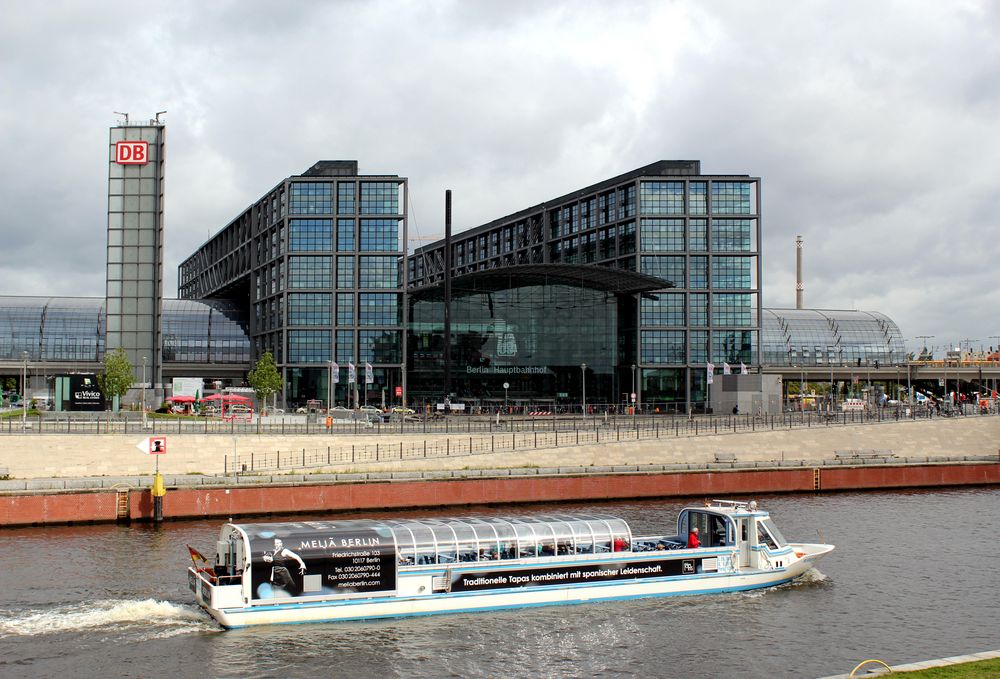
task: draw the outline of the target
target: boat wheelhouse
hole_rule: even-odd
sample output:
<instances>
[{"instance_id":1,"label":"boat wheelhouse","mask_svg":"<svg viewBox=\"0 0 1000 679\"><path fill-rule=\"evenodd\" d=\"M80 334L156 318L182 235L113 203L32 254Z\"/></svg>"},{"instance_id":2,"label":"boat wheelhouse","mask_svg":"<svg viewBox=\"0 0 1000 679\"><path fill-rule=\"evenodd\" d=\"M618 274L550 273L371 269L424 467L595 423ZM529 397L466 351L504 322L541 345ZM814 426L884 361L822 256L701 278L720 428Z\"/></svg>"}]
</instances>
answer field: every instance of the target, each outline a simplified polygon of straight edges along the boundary
<instances>
[{"instance_id":1,"label":"boat wheelhouse","mask_svg":"<svg viewBox=\"0 0 1000 679\"><path fill-rule=\"evenodd\" d=\"M214 565L198 567L199 552L191 550L195 565L188 569L189 583L199 604L226 628L279 623L365 619L667 595L740 591L776 585L799 577L817 559L833 549L832 545L788 543L767 514L752 503L718 501L681 510L674 534L635 536L625 519L603 514L555 514L514 517L477 517L395 520L382 519L225 524L220 534ZM699 546L688 546L691 532L700 536Z\"/></svg>"}]
</instances>

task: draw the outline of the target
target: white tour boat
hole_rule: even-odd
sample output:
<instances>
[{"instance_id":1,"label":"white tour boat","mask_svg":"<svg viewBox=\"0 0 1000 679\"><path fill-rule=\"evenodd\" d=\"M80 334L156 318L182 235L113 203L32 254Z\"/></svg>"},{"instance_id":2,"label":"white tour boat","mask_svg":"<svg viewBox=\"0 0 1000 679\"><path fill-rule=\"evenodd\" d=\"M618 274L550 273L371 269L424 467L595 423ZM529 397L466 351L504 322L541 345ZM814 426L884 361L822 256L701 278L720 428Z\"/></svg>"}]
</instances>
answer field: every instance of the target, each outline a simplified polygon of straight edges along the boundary
<instances>
[{"instance_id":1,"label":"white tour boat","mask_svg":"<svg viewBox=\"0 0 1000 679\"><path fill-rule=\"evenodd\" d=\"M582 514L394 520L338 520L224 525L213 565L189 546L195 565L188 569L189 583L199 604L226 628L266 624L369 619L657 596L741 591L777 585L799 577L834 546L823 544L788 543L765 512L752 502L715 501L681 510L675 535L634 536L624 519L602 514ZM688 546L693 532L701 545Z\"/></svg>"}]
</instances>

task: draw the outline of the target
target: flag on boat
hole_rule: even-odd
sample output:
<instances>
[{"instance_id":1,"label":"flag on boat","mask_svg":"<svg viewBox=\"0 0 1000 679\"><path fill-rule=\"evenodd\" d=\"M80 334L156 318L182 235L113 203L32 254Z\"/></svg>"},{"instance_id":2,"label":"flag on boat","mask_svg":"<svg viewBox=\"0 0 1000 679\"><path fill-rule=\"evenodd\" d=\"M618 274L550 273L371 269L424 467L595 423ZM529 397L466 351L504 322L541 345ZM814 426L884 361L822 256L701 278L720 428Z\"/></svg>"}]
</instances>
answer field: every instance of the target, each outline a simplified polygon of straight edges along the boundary
<instances>
[{"instance_id":1,"label":"flag on boat","mask_svg":"<svg viewBox=\"0 0 1000 679\"><path fill-rule=\"evenodd\" d=\"M723 374L726 375L731 375L731 367L728 363L724 362L723 367Z\"/></svg>"},{"instance_id":2,"label":"flag on boat","mask_svg":"<svg viewBox=\"0 0 1000 679\"><path fill-rule=\"evenodd\" d=\"M340 366L335 362L331 362L331 378L333 384L338 384L340 380L339 379L339 372Z\"/></svg>"},{"instance_id":3,"label":"flag on boat","mask_svg":"<svg viewBox=\"0 0 1000 679\"><path fill-rule=\"evenodd\" d=\"M366 362L365 365L365 384L374 384L373 368L370 363Z\"/></svg>"},{"instance_id":4,"label":"flag on boat","mask_svg":"<svg viewBox=\"0 0 1000 679\"><path fill-rule=\"evenodd\" d=\"M356 366L352 362L348 362L348 383L357 383L357 375Z\"/></svg>"},{"instance_id":5,"label":"flag on boat","mask_svg":"<svg viewBox=\"0 0 1000 679\"><path fill-rule=\"evenodd\" d=\"M715 366L711 363L706 363L706 384L713 384L714 370Z\"/></svg>"},{"instance_id":6,"label":"flag on boat","mask_svg":"<svg viewBox=\"0 0 1000 679\"><path fill-rule=\"evenodd\" d=\"M191 558L195 565L200 561L207 563L208 559L202 555L199 551L187 544L186 546L190 554Z\"/></svg>"},{"instance_id":7,"label":"flag on boat","mask_svg":"<svg viewBox=\"0 0 1000 679\"><path fill-rule=\"evenodd\" d=\"M741 370L740 374L745 375L749 374L748 371L747 367L742 361L740 365Z\"/></svg>"}]
</instances>

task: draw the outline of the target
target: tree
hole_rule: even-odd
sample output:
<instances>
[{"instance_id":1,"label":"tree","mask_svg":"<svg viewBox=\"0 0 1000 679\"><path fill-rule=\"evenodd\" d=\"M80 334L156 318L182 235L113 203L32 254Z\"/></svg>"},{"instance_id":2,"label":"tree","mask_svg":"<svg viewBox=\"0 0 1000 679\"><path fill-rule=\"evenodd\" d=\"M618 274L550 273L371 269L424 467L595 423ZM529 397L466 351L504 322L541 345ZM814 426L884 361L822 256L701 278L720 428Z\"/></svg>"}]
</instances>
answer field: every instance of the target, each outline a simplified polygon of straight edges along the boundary
<instances>
[{"instance_id":1,"label":"tree","mask_svg":"<svg viewBox=\"0 0 1000 679\"><path fill-rule=\"evenodd\" d=\"M113 401L114 397L122 398L133 385L134 381L133 367L124 349L120 347L109 353L105 353L103 370L97 377L98 385L106 401Z\"/></svg>"},{"instance_id":2,"label":"tree","mask_svg":"<svg viewBox=\"0 0 1000 679\"><path fill-rule=\"evenodd\" d=\"M282 378L276 367L272 354L268 351L263 354L248 374L248 382L256 395L263 408L270 396L278 391L283 385Z\"/></svg>"}]
</instances>

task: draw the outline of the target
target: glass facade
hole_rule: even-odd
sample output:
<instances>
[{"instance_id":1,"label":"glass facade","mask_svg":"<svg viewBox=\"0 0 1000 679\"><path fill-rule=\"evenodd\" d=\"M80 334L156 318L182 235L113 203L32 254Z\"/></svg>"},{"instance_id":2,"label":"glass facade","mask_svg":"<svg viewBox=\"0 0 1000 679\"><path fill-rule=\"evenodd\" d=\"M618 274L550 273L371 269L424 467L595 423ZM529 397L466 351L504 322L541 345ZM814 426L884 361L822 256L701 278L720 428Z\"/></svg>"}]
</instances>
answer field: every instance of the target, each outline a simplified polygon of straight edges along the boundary
<instances>
[{"instance_id":1,"label":"glass facade","mask_svg":"<svg viewBox=\"0 0 1000 679\"><path fill-rule=\"evenodd\" d=\"M603 291L556 282L526 281L498 272L496 276L453 290L452 317L451 382L456 398L482 405L495 405L505 398L504 382L509 385L505 395L511 401L530 400L533 404L548 401L580 407L585 373L588 404L615 403L620 399L618 366L634 362L636 303L631 296L615 296ZM438 292L411 297L409 335L410 395L417 401L437 402L443 397L444 361L443 305Z\"/></svg>"},{"instance_id":2,"label":"glass facade","mask_svg":"<svg viewBox=\"0 0 1000 679\"><path fill-rule=\"evenodd\" d=\"M674 282L676 291L643 295L640 313L640 355L644 404L690 402L695 410L705 406L704 376L706 363L743 362L750 366L758 364L759 266L759 211L757 179L704 178L681 180L639 180L639 271Z\"/></svg>"},{"instance_id":3,"label":"glass facade","mask_svg":"<svg viewBox=\"0 0 1000 679\"><path fill-rule=\"evenodd\" d=\"M319 161L302 174L286 179L239 215L178 268L179 289L185 298L246 297L252 314L252 345L255 358L265 351L272 352L286 382L278 401L293 409L315 399L327 406L334 395L327 390L331 359L344 366L370 361L383 386L398 382L405 343L402 310L407 293L400 275L406 244L406 179L391 174L360 175L357 160ZM338 391L343 402L347 397L346 372ZM363 385L356 402L364 401Z\"/></svg>"}]
</instances>

